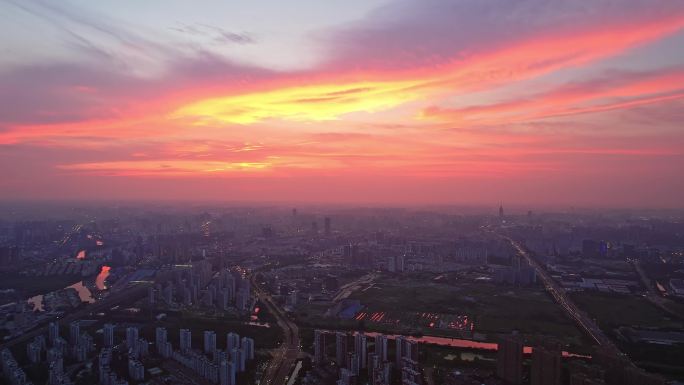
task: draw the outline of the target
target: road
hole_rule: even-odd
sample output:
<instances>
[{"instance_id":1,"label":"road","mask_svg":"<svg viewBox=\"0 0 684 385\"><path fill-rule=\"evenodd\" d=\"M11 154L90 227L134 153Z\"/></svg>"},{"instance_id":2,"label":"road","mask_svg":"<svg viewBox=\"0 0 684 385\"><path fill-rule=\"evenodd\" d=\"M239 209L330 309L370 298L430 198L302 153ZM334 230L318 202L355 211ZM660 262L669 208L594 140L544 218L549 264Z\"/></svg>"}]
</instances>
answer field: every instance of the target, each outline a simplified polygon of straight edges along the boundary
<instances>
[{"instance_id":1,"label":"road","mask_svg":"<svg viewBox=\"0 0 684 385\"><path fill-rule=\"evenodd\" d=\"M570 299L563 288L555 282L551 276L531 254L519 243L508 237L498 234L503 238L507 240L521 256L527 260L531 267L535 269L537 275L544 285L546 289L569 316L579 325L581 329L599 345L606 348L619 352L618 348L611 341L588 315L580 310Z\"/></svg>"},{"instance_id":2,"label":"road","mask_svg":"<svg viewBox=\"0 0 684 385\"><path fill-rule=\"evenodd\" d=\"M298 326L295 323L285 316L281 309L273 302L272 298L259 287L252 274L251 280L259 301L265 304L269 311L276 317L278 326L283 330L284 336L283 344L273 352L273 357L266 369L261 383L268 385L285 385L295 363L301 352Z\"/></svg>"},{"instance_id":3,"label":"road","mask_svg":"<svg viewBox=\"0 0 684 385\"><path fill-rule=\"evenodd\" d=\"M337 295L333 298L333 302L337 302L350 296L352 293L360 288L373 282L377 275L372 273L361 277L360 278L341 287L338 291Z\"/></svg>"},{"instance_id":4,"label":"road","mask_svg":"<svg viewBox=\"0 0 684 385\"><path fill-rule=\"evenodd\" d=\"M681 319L684 319L684 315L672 306L672 302L668 299L659 294L643 269L639 261L635 261L632 262L635 269L647 290L646 298L653 304L669 314Z\"/></svg>"}]
</instances>

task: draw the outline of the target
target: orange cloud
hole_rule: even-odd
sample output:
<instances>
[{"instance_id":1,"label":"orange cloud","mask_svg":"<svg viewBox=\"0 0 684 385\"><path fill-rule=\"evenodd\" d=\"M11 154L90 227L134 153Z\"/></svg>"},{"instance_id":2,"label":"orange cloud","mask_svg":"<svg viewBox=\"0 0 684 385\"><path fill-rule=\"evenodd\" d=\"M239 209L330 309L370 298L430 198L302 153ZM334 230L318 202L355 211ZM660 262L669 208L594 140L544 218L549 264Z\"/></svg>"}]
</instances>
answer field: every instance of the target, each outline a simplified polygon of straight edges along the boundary
<instances>
[{"instance_id":1,"label":"orange cloud","mask_svg":"<svg viewBox=\"0 0 684 385\"><path fill-rule=\"evenodd\" d=\"M250 124L267 120L317 121L334 120L352 112L375 112L391 109L409 102L452 94L463 94L471 91L497 87L503 84L545 74L563 68L582 65L599 59L605 58L673 33L684 27L684 18L677 16L670 19L653 21L639 25L628 24L601 26L593 30L584 30L571 34L550 34L523 41L489 52L475 54L434 67L384 73L373 73L328 74L312 76L309 82L302 85L297 76L291 81L277 82L272 89L267 84L260 90L243 92L239 90L215 91L218 95L205 97L193 102L183 105L172 112L170 117L187 119L197 124L212 124L225 123Z\"/></svg>"},{"instance_id":2,"label":"orange cloud","mask_svg":"<svg viewBox=\"0 0 684 385\"><path fill-rule=\"evenodd\" d=\"M532 95L493 104L472 106L461 108L446 108L432 106L422 110L419 117L447 122L459 125L478 124L507 124L556 117L602 112L676 100L684 97L684 69L672 69L643 74L624 74L614 79L600 79L594 82L589 82L560 87L544 93Z\"/></svg>"},{"instance_id":3,"label":"orange cloud","mask_svg":"<svg viewBox=\"0 0 684 385\"><path fill-rule=\"evenodd\" d=\"M59 166L61 170L84 172L97 175L122 176L181 176L201 174L236 173L249 173L266 170L273 166L269 163L248 162L197 161L193 160L187 161L170 159L170 160L115 161L111 162L99 162L64 165Z\"/></svg>"}]
</instances>

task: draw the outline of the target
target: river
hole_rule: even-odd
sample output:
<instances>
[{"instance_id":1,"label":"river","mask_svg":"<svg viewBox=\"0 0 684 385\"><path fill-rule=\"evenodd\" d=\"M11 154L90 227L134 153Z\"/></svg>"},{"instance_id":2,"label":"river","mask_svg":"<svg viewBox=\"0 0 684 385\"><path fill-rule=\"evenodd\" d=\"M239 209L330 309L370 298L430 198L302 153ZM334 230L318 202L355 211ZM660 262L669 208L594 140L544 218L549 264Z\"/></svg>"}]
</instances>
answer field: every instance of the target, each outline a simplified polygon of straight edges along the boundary
<instances>
[{"instance_id":1,"label":"river","mask_svg":"<svg viewBox=\"0 0 684 385\"><path fill-rule=\"evenodd\" d=\"M76 290L80 299L84 303L94 303L96 300L92 292L84 283L84 281L80 281L63 288L67 289L71 288ZM99 274L95 278L95 288L99 291L107 290L106 280L110 274L111 267L107 266L102 266ZM34 311L44 311L43 299L45 294L41 294L31 297L27 300L28 304L32 306Z\"/></svg>"}]
</instances>

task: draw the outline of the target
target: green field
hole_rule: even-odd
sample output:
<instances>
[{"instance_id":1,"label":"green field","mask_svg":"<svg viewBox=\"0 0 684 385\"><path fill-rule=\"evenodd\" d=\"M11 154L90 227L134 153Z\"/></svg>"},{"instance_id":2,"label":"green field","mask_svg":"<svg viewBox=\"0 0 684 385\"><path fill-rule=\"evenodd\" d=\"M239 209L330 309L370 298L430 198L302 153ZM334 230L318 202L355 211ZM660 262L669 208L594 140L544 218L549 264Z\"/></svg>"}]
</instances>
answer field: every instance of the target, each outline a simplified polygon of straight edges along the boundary
<instances>
[{"instance_id":1,"label":"green field","mask_svg":"<svg viewBox=\"0 0 684 385\"><path fill-rule=\"evenodd\" d=\"M631 343L619 337L616 329L622 326L629 326L639 329L648 328L672 330L683 330L684 322L652 304L646 298L634 296L589 292L573 293L572 298L577 305L591 316L605 332L613 338L621 350L629 356L637 365L650 371L663 374L673 379L684 380L684 370L682 370L681 362L684 357L682 346L641 343Z\"/></svg>"},{"instance_id":2,"label":"green field","mask_svg":"<svg viewBox=\"0 0 684 385\"><path fill-rule=\"evenodd\" d=\"M679 329L684 328L684 322L673 317L649 302L648 300L642 297L627 295L606 294L593 292L572 293L571 297L578 307L585 311L593 318L595 318L601 328L608 331L620 326L633 326L639 328L656 328Z\"/></svg>"},{"instance_id":3,"label":"green field","mask_svg":"<svg viewBox=\"0 0 684 385\"><path fill-rule=\"evenodd\" d=\"M474 333L509 333L514 330L530 336L552 336L572 345L582 345L586 342L582 334L560 308L542 288L519 288L483 283L470 282L459 284L435 283L431 281L389 277L383 277L377 281L374 287L365 291L358 291L352 294L351 298L359 299L371 311L381 311L426 312L468 316L474 323ZM439 334L445 330L430 329L421 331L426 334Z\"/></svg>"}]
</instances>

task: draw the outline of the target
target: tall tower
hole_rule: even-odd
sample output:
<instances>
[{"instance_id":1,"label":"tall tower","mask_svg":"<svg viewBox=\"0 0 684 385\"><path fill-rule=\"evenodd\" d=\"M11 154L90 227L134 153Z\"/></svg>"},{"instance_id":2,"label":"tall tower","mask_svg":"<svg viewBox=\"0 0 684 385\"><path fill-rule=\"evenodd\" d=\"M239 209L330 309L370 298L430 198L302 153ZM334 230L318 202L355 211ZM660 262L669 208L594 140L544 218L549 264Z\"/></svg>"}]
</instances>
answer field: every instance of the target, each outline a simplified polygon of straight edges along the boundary
<instances>
[{"instance_id":1,"label":"tall tower","mask_svg":"<svg viewBox=\"0 0 684 385\"><path fill-rule=\"evenodd\" d=\"M502 204L500 204L499 211L499 215L500 219L502 219L503 221L504 215L504 209Z\"/></svg>"},{"instance_id":2,"label":"tall tower","mask_svg":"<svg viewBox=\"0 0 684 385\"><path fill-rule=\"evenodd\" d=\"M324 222L324 231L326 236L332 235L331 234L331 218L329 217L325 217Z\"/></svg>"}]
</instances>

